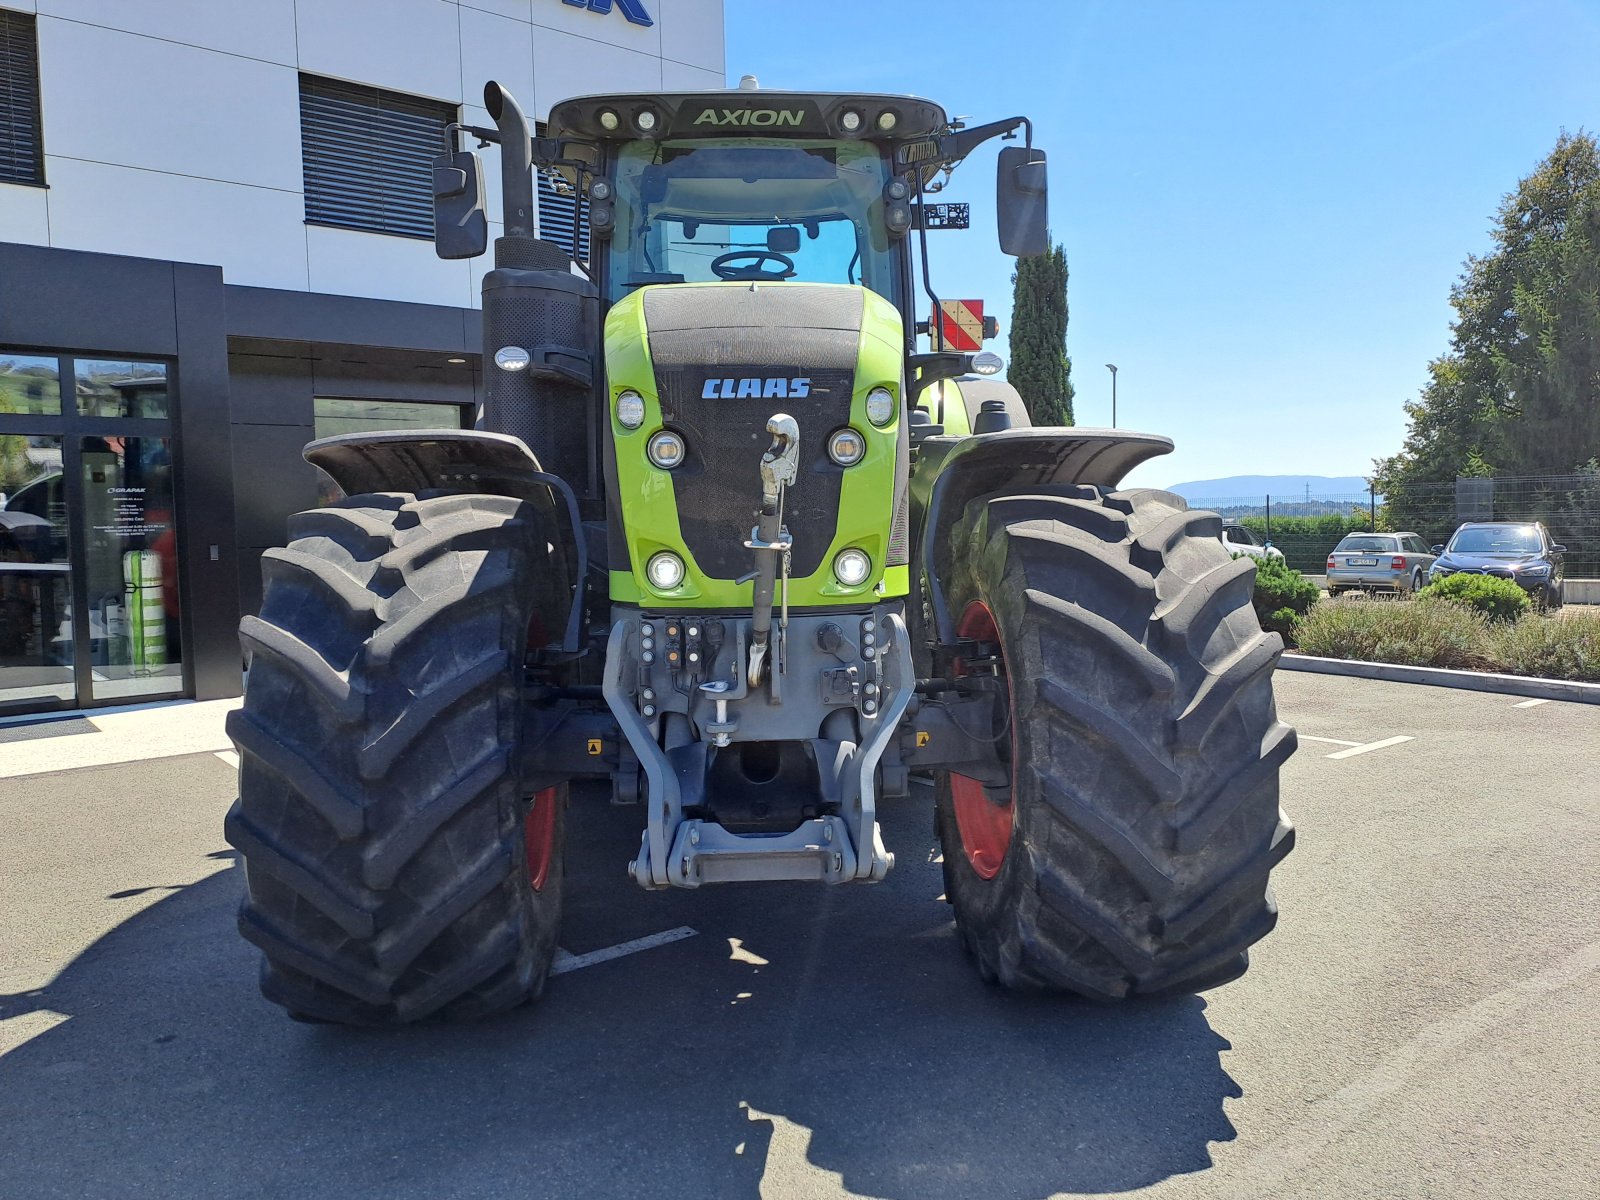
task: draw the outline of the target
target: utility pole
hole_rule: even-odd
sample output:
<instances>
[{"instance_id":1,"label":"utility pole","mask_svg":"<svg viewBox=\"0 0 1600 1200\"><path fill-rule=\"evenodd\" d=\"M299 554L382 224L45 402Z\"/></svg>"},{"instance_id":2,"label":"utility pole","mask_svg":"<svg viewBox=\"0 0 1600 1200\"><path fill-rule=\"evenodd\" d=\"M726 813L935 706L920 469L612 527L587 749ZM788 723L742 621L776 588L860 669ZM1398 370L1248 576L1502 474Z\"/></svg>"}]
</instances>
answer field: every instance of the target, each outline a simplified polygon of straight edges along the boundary
<instances>
[{"instance_id":1,"label":"utility pole","mask_svg":"<svg viewBox=\"0 0 1600 1200\"><path fill-rule=\"evenodd\" d=\"M1107 363L1107 369L1111 372L1112 386L1112 428L1117 428L1117 377L1118 367L1114 364Z\"/></svg>"}]
</instances>

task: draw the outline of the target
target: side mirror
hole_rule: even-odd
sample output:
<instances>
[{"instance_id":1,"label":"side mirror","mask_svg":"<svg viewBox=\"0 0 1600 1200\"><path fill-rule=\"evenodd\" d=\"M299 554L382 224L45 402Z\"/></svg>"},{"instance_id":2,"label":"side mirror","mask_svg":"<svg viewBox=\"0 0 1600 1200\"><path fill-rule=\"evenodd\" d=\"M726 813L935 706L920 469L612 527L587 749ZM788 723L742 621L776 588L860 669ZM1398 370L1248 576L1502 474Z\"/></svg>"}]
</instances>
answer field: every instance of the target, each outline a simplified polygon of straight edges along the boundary
<instances>
[{"instance_id":1,"label":"side mirror","mask_svg":"<svg viewBox=\"0 0 1600 1200\"><path fill-rule=\"evenodd\" d=\"M1430 547L1430 553L1436 556L1442 554L1445 548L1443 544L1435 544Z\"/></svg>"},{"instance_id":2,"label":"side mirror","mask_svg":"<svg viewBox=\"0 0 1600 1200\"><path fill-rule=\"evenodd\" d=\"M487 248L488 232L482 176L479 161L474 152L464 150L442 155L432 160L432 178L436 255L445 260L472 258L483 254Z\"/></svg>"},{"instance_id":3,"label":"side mirror","mask_svg":"<svg viewBox=\"0 0 1600 1200\"><path fill-rule=\"evenodd\" d=\"M1567 547L1562 544L1555 544L1550 547L1550 553L1560 555L1564 555L1567 551Z\"/></svg>"},{"instance_id":4,"label":"side mirror","mask_svg":"<svg viewBox=\"0 0 1600 1200\"><path fill-rule=\"evenodd\" d=\"M1000 151L997 172L997 221L1002 252L1015 257L1028 257L1046 254L1049 249L1046 153L1038 148L1006 147Z\"/></svg>"}]
</instances>

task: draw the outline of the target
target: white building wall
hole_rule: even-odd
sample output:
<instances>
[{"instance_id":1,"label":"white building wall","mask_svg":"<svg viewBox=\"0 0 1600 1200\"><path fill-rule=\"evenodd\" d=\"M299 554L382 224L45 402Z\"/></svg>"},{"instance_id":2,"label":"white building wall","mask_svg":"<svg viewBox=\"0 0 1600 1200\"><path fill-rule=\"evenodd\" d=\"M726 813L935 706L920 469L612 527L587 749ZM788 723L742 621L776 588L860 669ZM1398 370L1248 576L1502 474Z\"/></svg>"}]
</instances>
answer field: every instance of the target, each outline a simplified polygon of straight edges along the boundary
<instances>
[{"instance_id":1,"label":"white building wall","mask_svg":"<svg viewBox=\"0 0 1600 1200\"><path fill-rule=\"evenodd\" d=\"M0 7L37 12L47 189L0 184L0 240L220 265L229 283L474 307L485 261L440 262L427 241L305 224L297 74L303 72L461 104L463 121L488 125L480 89L490 77L502 83L539 119L567 96L603 91L716 89L725 86L723 0L643 0L655 23L648 27L557 0L0 0ZM493 235L499 234L497 156L492 149L484 157Z\"/></svg>"}]
</instances>

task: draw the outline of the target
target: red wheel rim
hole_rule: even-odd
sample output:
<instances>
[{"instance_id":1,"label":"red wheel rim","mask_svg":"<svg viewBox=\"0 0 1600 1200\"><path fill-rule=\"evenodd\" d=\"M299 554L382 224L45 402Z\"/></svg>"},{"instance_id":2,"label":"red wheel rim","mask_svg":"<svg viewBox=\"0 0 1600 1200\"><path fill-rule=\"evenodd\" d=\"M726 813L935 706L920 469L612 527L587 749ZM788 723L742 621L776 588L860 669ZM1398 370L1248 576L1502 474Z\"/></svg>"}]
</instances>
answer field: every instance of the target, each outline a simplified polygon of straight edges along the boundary
<instances>
[{"instance_id":1,"label":"red wheel rim","mask_svg":"<svg viewBox=\"0 0 1600 1200\"><path fill-rule=\"evenodd\" d=\"M1014 798L1010 795L1002 806L985 795L984 787L978 780L950 771L949 778L955 815L965 856L974 873L984 880L993 879L1001 869L1012 838L1015 813ZM983 600L974 600L966 608L958 628L959 637L990 643L998 648L1004 673L1004 658L994 614ZM958 659L954 665L955 675L966 674L966 661ZM1012 705L1013 699L1007 672L1007 704ZM1015 727L1011 733L1012 759L1015 763Z\"/></svg>"},{"instance_id":2,"label":"red wheel rim","mask_svg":"<svg viewBox=\"0 0 1600 1200\"><path fill-rule=\"evenodd\" d=\"M547 880L554 850L558 788L551 787L535 793L524 823L527 874L534 892L542 891Z\"/></svg>"}]
</instances>

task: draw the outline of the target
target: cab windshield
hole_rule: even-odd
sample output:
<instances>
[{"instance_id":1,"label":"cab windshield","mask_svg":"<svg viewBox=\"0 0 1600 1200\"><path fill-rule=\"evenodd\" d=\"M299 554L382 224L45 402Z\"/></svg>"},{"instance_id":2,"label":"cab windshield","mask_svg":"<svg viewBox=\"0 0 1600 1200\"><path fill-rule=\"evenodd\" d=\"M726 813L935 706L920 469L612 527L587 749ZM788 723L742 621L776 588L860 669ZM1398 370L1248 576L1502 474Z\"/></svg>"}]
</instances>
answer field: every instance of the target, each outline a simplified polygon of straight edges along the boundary
<instances>
[{"instance_id":1,"label":"cab windshield","mask_svg":"<svg viewBox=\"0 0 1600 1200\"><path fill-rule=\"evenodd\" d=\"M776 280L863 285L898 304L900 281L882 215L889 167L877 148L866 142L756 138L629 142L621 148L615 169L615 224L605 281L608 300L616 301L638 287L654 284L730 280Z\"/></svg>"}]
</instances>

